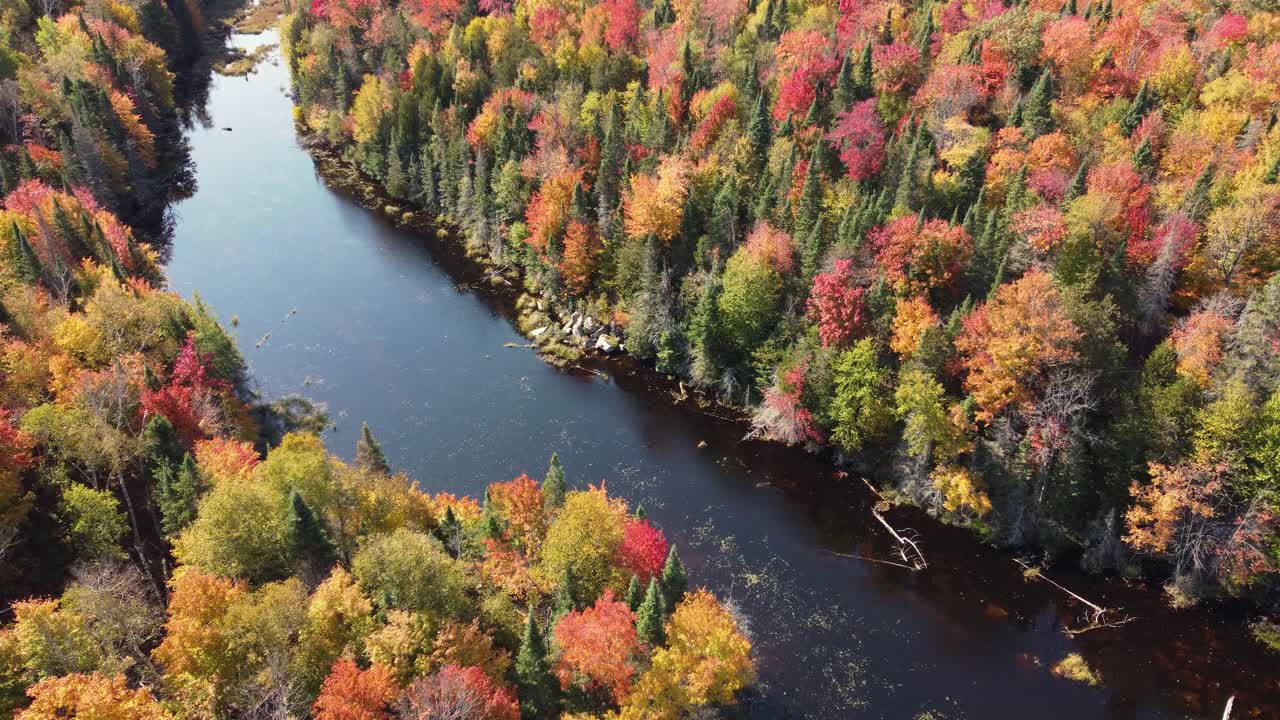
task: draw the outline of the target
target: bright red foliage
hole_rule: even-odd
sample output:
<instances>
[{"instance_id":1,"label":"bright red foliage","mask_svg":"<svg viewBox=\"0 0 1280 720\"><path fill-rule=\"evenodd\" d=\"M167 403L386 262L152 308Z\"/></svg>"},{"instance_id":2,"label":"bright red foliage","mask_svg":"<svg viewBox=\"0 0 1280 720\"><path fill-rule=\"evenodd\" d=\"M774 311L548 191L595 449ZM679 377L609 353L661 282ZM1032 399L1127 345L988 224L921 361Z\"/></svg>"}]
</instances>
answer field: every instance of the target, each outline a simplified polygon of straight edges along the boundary
<instances>
[{"instance_id":1,"label":"bright red foliage","mask_svg":"<svg viewBox=\"0 0 1280 720\"><path fill-rule=\"evenodd\" d=\"M775 57L777 61L777 75L780 79L778 100L773 111L774 118L781 121L792 115L804 116L816 96L818 87L829 85L840 65L829 38L817 30L787 32L782 35L775 50Z\"/></svg>"},{"instance_id":2,"label":"bright red foliage","mask_svg":"<svg viewBox=\"0 0 1280 720\"><path fill-rule=\"evenodd\" d=\"M15 473L25 469L32 464L33 460L31 453L34 447L34 439L12 423L9 411L0 407L0 473Z\"/></svg>"},{"instance_id":3,"label":"bright red foliage","mask_svg":"<svg viewBox=\"0 0 1280 720\"><path fill-rule=\"evenodd\" d=\"M639 24L642 12L637 0L604 0L603 5L607 14L607 28L604 34L604 38L610 49L615 51L628 50L634 47L638 36Z\"/></svg>"},{"instance_id":4,"label":"bright red foliage","mask_svg":"<svg viewBox=\"0 0 1280 720\"><path fill-rule=\"evenodd\" d=\"M643 584L661 571L668 551L668 544L661 529L654 528L647 520L637 520L632 519L625 524L623 541L619 549L619 565L639 577Z\"/></svg>"},{"instance_id":5,"label":"bright red foliage","mask_svg":"<svg viewBox=\"0 0 1280 720\"><path fill-rule=\"evenodd\" d=\"M562 654L555 669L563 687L568 689L579 676L585 678L589 687L601 687L609 690L615 701L621 701L629 692L636 670L635 663L641 649L635 625L635 615L625 603L615 600L612 591L607 589L592 607L568 613L555 627L555 637Z\"/></svg>"},{"instance_id":6,"label":"bright red foliage","mask_svg":"<svg viewBox=\"0 0 1280 720\"><path fill-rule=\"evenodd\" d=\"M824 346L845 346L863 332L866 319L865 314L864 289L855 286L852 259L836 260L832 271L815 275L808 303L809 312L816 317L820 339Z\"/></svg>"},{"instance_id":7,"label":"bright red foliage","mask_svg":"<svg viewBox=\"0 0 1280 720\"><path fill-rule=\"evenodd\" d=\"M835 126L826 136L839 150L841 161L845 164L849 177L855 180L864 180L873 176L880 170L885 154L886 134L875 107L875 98L856 103L849 111L838 114Z\"/></svg>"}]
</instances>

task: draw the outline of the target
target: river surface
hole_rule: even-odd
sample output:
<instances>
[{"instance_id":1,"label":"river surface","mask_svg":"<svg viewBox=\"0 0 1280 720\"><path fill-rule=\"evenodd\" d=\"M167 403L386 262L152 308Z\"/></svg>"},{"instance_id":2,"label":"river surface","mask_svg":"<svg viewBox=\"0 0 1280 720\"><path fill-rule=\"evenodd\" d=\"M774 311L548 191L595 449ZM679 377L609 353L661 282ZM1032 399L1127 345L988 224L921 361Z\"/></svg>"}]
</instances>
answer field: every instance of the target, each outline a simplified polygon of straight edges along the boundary
<instances>
[{"instance_id":1,"label":"river surface","mask_svg":"<svg viewBox=\"0 0 1280 720\"><path fill-rule=\"evenodd\" d=\"M871 516L864 487L801 450L739 441L743 427L673 402L665 384L625 363L598 363L601 374L559 372L527 350L503 347L523 340L512 327L509 301L480 290L473 271L449 246L397 229L324 185L295 138L285 72L276 55L247 78L214 77L203 122L188 132L198 189L174 208L175 231L168 277L173 288L188 297L197 290L232 328L261 391L269 397L300 393L326 403L338 426L327 436L330 448L350 458L362 421L369 422L393 466L406 470L426 488L481 495L486 484L526 472L541 478L552 450L559 452L573 486L607 482L610 492L640 503L680 550L694 580L737 602L750 619L761 679L745 713L751 717L908 718L929 710L938 718L1216 718L1234 694L1237 717L1280 717L1280 678L1275 661L1247 638L1240 620L1205 610L1167 611L1154 591L1055 569L1050 576L1091 600L1137 618L1131 624L1068 638L1061 630L1079 624L1081 606L1045 583L1026 583L1010 555L986 547L962 530L940 526L912 508L891 511L891 522L919 530L930 567L920 574L847 556L893 559L892 541ZM1047 669L1070 652L1079 652L1103 679L1097 688L1053 677ZM274 36L232 38L250 49Z\"/></svg>"}]
</instances>

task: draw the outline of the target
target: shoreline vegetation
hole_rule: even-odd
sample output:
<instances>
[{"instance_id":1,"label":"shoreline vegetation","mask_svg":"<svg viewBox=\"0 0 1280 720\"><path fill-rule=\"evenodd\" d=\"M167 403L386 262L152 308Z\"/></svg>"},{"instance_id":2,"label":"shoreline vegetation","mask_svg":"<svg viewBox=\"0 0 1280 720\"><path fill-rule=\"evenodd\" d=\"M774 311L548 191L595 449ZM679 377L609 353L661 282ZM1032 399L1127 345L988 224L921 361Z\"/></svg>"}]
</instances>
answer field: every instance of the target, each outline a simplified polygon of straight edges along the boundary
<instances>
[{"instance_id":1,"label":"shoreline vegetation","mask_svg":"<svg viewBox=\"0 0 1280 720\"><path fill-rule=\"evenodd\" d=\"M826 4L789 0L712 4L608 0L599 4L401 2L378 0L340 6L320 1L299 5L280 27L301 134L374 182L389 201L372 209L435 226L486 267L492 284L519 292L517 325L552 363L573 366L582 352L581 325L607 328L608 342L689 388L753 413L747 437L828 449L855 468L879 468L880 493L972 530L989 543L1080 562L1087 570L1158 581L1175 607L1210 598L1239 598L1265 615L1280 597L1280 488L1270 468L1280 413L1279 373L1266 347L1280 337L1280 132L1275 110L1280 90L1252 60L1280 51L1275 11L1243 6L1167 13L1162 2L935 4L913 9L886 2Z\"/></svg>"},{"instance_id":2,"label":"shoreline vegetation","mask_svg":"<svg viewBox=\"0 0 1280 720\"><path fill-rule=\"evenodd\" d=\"M0 419L0 594L6 606L0 629L0 712L24 720L211 720L229 717L315 717L321 720L558 717L677 718L734 704L750 694L756 671L745 620L731 599L719 600L688 577L673 544L636 509L601 487L576 488L554 456L542 482L523 476L489 485L482 499L435 493L392 469L366 426L351 465L331 456L319 436L328 420L298 397L266 405L248 392L246 365L235 343L198 297L189 303L163 286L161 233L150 243L125 222L183 171L176 74L206 72L212 42L232 27L266 26L263 13L191 0L96 0L51 14L22 0L0 9Z\"/></svg>"}]
</instances>

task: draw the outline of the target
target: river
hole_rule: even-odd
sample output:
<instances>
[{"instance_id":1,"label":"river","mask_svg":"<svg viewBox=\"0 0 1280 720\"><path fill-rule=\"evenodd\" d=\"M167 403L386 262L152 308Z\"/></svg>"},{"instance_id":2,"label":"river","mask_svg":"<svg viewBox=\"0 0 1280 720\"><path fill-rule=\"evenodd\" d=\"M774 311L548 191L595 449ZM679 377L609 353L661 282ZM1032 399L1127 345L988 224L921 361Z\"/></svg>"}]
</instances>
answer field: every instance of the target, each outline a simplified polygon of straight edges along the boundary
<instances>
[{"instance_id":1,"label":"river","mask_svg":"<svg viewBox=\"0 0 1280 720\"><path fill-rule=\"evenodd\" d=\"M1280 684L1275 656L1267 656L1223 610L1166 610L1155 591L1054 569L1050 576L1082 595L1137 619L1128 625L1068 638L1062 628L1076 624L1081 607L1045 583L1026 582L1009 554L986 547L964 531L940 526L913 509L893 510L892 522L919 530L930 567L920 574L839 554L892 559L892 542L870 514L865 488L804 451L741 441L742 426L672 403L668 387L626 363L600 363L601 374L558 371L526 349L503 346L524 341L513 328L509 301L480 290L466 262L438 242L403 231L325 187L295 137L285 71L276 53L247 78L213 77L204 124L188 132L198 188L175 207L169 282L184 297L198 290L235 334L261 392L273 397L297 392L326 403L338 426L327 436L330 448L350 458L362 421L368 421L392 462L430 489L481 495L486 484L526 472L541 478L552 450L559 453L573 485L607 482L610 492L640 503L680 550L693 578L738 603L751 621L761 680L746 710L749 717L908 718L929 710L939 718L1219 718L1228 696L1236 695L1236 717L1280 717ZM1076 651L1102 676L1098 688L1055 678L1047 668ZM246 48L275 38L269 35L232 38Z\"/></svg>"}]
</instances>

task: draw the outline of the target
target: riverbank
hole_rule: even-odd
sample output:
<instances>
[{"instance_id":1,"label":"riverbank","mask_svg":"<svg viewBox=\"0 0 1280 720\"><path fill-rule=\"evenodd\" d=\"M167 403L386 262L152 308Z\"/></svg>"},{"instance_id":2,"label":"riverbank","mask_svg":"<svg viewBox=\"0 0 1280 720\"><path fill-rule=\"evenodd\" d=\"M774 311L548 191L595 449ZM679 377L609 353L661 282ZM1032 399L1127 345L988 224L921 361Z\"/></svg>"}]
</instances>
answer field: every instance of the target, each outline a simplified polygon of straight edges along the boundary
<instances>
[{"instance_id":1,"label":"riverbank","mask_svg":"<svg viewBox=\"0 0 1280 720\"><path fill-rule=\"evenodd\" d=\"M167 275L185 295L198 288L211 306L241 321L234 330L264 396L303 393L327 404L337 424L329 445L350 458L362 420L368 420L392 463L436 490L476 495L489 483L540 467L557 451L575 487L598 482L636 501L679 543L682 559L720 595L734 598L753 626L762 679L748 717L910 718L926 711L949 717L1011 717L1033 708L1045 718L1098 717L1117 710L1148 719L1218 718L1228 696L1236 695L1237 715L1265 716L1280 707L1280 688L1266 672L1270 659L1233 623L1202 610L1171 612L1145 589L1063 570L1049 576L1103 606L1124 609L1141 620L1068 639L1061 629L1078 625L1084 607L1043 582L1028 583L1009 555L981 544L959 528L938 525L913 508L896 508L885 515L895 527L918 529L930 567L921 573L848 556L893 560L897 545L871 515L866 488L817 456L773 443L742 442L742 417L689 401L677 403L681 387L626 357L583 359L583 371L554 369L532 353L503 346L529 344L515 329L519 288L493 283L457 242L400 229L381 210L369 212L323 184L314 162L296 143L284 67L266 63L249 79L215 77L209 108L210 122L190 134L201 189L176 209L178 243ZM1055 677L1049 669L1077 652L1102 681L1096 688ZM269 36L236 43L273 42Z\"/></svg>"}]
</instances>

